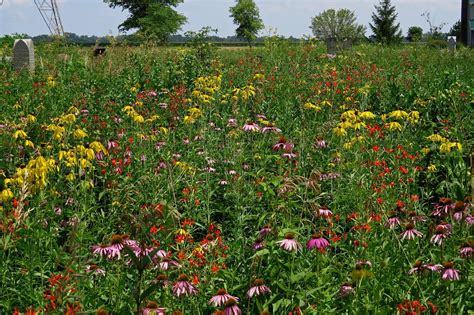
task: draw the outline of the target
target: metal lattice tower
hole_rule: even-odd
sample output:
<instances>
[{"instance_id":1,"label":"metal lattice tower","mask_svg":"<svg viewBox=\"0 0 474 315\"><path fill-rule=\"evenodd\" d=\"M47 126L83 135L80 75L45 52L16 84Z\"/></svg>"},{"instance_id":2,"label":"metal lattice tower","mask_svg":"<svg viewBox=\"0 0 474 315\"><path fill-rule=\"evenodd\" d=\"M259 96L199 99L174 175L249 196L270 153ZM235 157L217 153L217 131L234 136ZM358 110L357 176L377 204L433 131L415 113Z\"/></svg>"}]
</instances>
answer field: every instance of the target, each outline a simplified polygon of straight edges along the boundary
<instances>
[{"instance_id":1,"label":"metal lattice tower","mask_svg":"<svg viewBox=\"0 0 474 315\"><path fill-rule=\"evenodd\" d=\"M56 0L33 0L49 30L52 35L64 36L64 31L59 12ZM0 7L4 2L4 0L0 0Z\"/></svg>"},{"instance_id":2,"label":"metal lattice tower","mask_svg":"<svg viewBox=\"0 0 474 315\"><path fill-rule=\"evenodd\" d=\"M38 9L40 13L48 28L53 35L64 36L64 31L62 23L59 14L59 12L56 0L33 0Z\"/></svg>"}]
</instances>

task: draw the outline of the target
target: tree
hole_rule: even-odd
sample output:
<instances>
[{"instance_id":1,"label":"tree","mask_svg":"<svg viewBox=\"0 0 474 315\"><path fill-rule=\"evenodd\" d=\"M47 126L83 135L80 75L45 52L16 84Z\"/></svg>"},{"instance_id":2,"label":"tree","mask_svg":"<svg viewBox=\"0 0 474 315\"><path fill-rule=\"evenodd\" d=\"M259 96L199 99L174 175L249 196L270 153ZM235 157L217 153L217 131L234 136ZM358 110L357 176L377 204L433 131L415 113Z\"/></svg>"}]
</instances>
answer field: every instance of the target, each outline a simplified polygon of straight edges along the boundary
<instances>
[{"instance_id":1,"label":"tree","mask_svg":"<svg viewBox=\"0 0 474 315\"><path fill-rule=\"evenodd\" d=\"M431 18L430 13L426 11L421 14L425 19L429 26L428 41L435 40L441 41L444 40L444 35L442 32L442 30L446 24L444 22L438 25L434 24L434 22Z\"/></svg>"},{"instance_id":2,"label":"tree","mask_svg":"<svg viewBox=\"0 0 474 315\"><path fill-rule=\"evenodd\" d=\"M451 28L448 34L450 36L456 36L459 41L461 37L461 22L459 19Z\"/></svg>"},{"instance_id":3,"label":"tree","mask_svg":"<svg viewBox=\"0 0 474 315\"><path fill-rule=\"evenodd\" d=\"M128 10L130 15L119 27L120 31L125 31L137 28L139 33L147 38L163 42L167 41L169 35L176 33L187 20L186 17L180 14L174 9L178 4L183 2L183 0L104 0L110 7L114 8L118 6L123 8L121 10Z\"/></svg>"},{"instance_id":4,"label":"tree","mask_svg":"<svg viewBox=\"0 0 474 315\"><path fill-rule=\"evenodd\" d=\"M413 26L408 29L408 40L412 42L417 42L421 40L423 34L423 30L421 27L415 26Z\"/></svg>"},{"instance_id":5,"label":"tree","mask_svg":"<svg viewBox=\"0 0 474 315\"><path fill-rule=\"evenodd\" d=\"M259 9L258 8L253 0L238 0L235 6L230 8L231 17L234 19L234 24L238 25L236 32L237 36L246 40L250 46L252 42L256 39L257 33L265 27L259 13Z\"/></svg>"},{"instance_id":6,"label":"tree","mask_svg":"<svg viewBox=\"0 0 474 315\"><path fill-rule=\"evenodd\" d=\"M365 36L365 27L356 23L356 18L355 13L347 9L341 9L337 11L333 9L329 9L312 18L312 22L310 27L315 37L322 39L334 38L338 41L345 39L359 39Z\"/></svg>"},{"instance_id":7,"label":"tree","mask_svg":"<svg viewBox=\"0 0 474 315\"><path fill-rule=\"evenodd\" d=\"M372 13L373 24L369 23L371 29L375 36L376 41L385 44L390 44L397 43L401 41L402 35L399 23L395 24L395 22L397 15L395 7L391 5L391 0L380 0L379 5L375 7L376 12Z\"/></svg>"}]
</instances>

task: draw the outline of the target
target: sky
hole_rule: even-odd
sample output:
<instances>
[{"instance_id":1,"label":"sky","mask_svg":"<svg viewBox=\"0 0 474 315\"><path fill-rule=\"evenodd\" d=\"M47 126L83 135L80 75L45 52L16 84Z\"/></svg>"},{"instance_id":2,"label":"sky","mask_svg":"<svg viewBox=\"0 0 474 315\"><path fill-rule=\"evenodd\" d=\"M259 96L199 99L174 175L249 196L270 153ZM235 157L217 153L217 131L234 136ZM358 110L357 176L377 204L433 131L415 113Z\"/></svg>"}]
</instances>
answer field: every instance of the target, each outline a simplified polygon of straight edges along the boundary
<instances>
[{"instance_id":1,"label":"sky","mask_svg":"<svg viewBox=\"0 0 474 315\"><path fill-rule=\"evenodd\" d=\"M368 31L366 35L372 34L368 25L371 21L371 15L374 10L374 5L378 4L379 0L255 0L266 28L259 35L268 35L277 34L287 37L292 36L297 38L311 34L310 26L311 18L325 10L331 8L337 9L346 8L355 12L358 18L358 23L367 26ZM108 7L103 0L57 0L61 17L65 32L75 33L79 35L118 35L118 25L125 20L128 14L118 7L114 9ZM442 31L448 31L455 22L460 19L461 9L461 0L392 0L392 4L397 8L398 20L404 35L410 26L419 26L428 32L429 26L421 14L426 11L430 13L432 25L447 24ZM235 4L235 0L185 0L177 7L177 11L185 15L189 19L179 33L187 31L196 31L205 26L210 26L218 29L218 36L229 36L235 34L235 26L229 15L229 8ZM48 29L35 5L33 0L4 0L0 8L0 35L19 33L25 33L31 36L49 33Z\"/></svg>"}]
</instances>

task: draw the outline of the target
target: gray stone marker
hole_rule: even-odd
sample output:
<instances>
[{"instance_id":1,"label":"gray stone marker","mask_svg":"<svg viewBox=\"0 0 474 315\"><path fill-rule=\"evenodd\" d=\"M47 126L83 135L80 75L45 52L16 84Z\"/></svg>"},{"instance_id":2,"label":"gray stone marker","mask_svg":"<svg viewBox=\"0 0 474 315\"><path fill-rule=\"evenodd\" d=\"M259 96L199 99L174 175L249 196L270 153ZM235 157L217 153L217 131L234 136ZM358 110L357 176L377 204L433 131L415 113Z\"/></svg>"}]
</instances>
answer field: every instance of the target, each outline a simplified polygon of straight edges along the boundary
<instances>
[{"instance_id":1,"label":"gray stone marker","mask_svg":"<svg viewBox=\"0 0 474 315\"><path fill-rule=\"evenodd\" d=\"M35 60L33 40L29 39L19 39L14 41L13 56L13 66L15 70L27 69L31 72L33 72L35 68Z\"/></svg>"},{"instance_id":2,"label":"gray stone marker","mask_svg":"<svg viewBox=\"0 0 474 315\"><path fill-rule=\"evenodd\" d=\"M337 51L337 42L335 38L328 38L326 42L327 46L327 53L330 54L335 55Z\"/></svg>"},{"instance_id":3,"label":"gray stone marker","mask_svg":"<svg viewBox=\"0 0 474 315\"><path fill-rule=\"evenodd\" d=\"M350 39L345 39L342 44L343 51L344 50L351 50L352 48L352 40Z\"/></svg>"},{"instance_id":4,"label":"gray stone marker","mask_svg":"<svg viewBox=\"0 0 474 315\"><path fill-rule=\"evenodd\" d=\"M451 52L454 52L456 49L456 36L448 36L448 47Z\"/></svg>"}]
</instances>

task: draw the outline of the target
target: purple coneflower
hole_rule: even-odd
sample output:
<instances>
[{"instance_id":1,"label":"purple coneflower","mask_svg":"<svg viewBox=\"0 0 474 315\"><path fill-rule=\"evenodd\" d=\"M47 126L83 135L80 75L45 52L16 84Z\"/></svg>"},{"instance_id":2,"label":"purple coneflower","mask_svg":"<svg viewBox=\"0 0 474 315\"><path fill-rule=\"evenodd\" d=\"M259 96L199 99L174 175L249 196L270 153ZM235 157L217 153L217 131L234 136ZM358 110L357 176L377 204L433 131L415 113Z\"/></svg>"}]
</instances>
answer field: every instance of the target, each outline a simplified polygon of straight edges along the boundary
<instances>
[{"instance_id":1,"label":"purple coneflower","mask_svg":"<svg viewBox=\"0 0 474 315\"><path fill-rule=\"evenodd\" d=\"M183 295L196 295L198 292L197 288L192 284L189 281L188 275L182 274L178 277L178 280L172 288L173 294L179 297Z\"/></svg>"},{"instance_id":2,"label":"purple coneflower","mask_svg":"<svg viewBox=\"0 0 474 315\"><path fill-rule=\"evenodd\" d=\"M421 273L425 271L438 272L443 268L443 266L439 264L423 264L422 261L418 260L417 260L413 266L409 271L408 273L411 274L417 273Z\"/></svg>"},{"instance_id":3,"label":"purple coneflower","mask_svg":"<svg viewBox=\"0 0 474 315\"><path fill-rule=\"evenodd\" d=\"M441 225L437 225L435 229L435 233L431 238L431 243L439 245L441 245L444 239L448 237L451 233L451 230L452 228L450 224L439 224Z\"/></svg>"},{"instance_id":4,"label":"purple coneflower","mask_svg":"<svg viewBox=\"0 0 474 315\"><path fill-rule=\"evenodd\" d=\"M260 239L257 239L253 245L253 249L258 251L259 250L263 249L264 245L264 241L263 240L259 238Z\"/></svg>"},{"instance_id":5,"label":"purple coneflower","mask_svg":"<svg viewBox=\"0 0 474 315\"><path fill-rule=\"evenodd\" d=\"M272 231L271 225L267 224L265 225L264 225L262 229L259 232L260 236L263 237L271 233Z\"/></svg>"},{"instance_id":6,"label":"purple coneflower","mask_svg":"<svg viewBox=\"0 0 474 315\"><path fill-rule=\"evenodd\" d=\"M164 309L159 307L157 303L154 301L149 301L146 306L143 310L143 315L165 315L165 311Z\"/></svg>"},{"instance_id":7,"label":"purple coneflower","mask_svg":"<svg viewBox=\"0 0 474 315\"><path fill-rule=\"evenodd\" d=\"M390 229L394 229L396 226L401 224L401 222L398 216L397 215L393 215L387 219L387 223L386 224Z\"/></svg>"},{"instance_id":8,"label":"purple coneflower","mask_svg":"<svg viewBox=\"0 0 474 315\"><path fill-rule=\"evenodd\" d=\"M227 127L237 127L237 120L234 118L230 118L229 120L228 118Z\"/></svg>"},{"instance_id":9,"label":"purple coneflower","mask_svg":"<svg viewBox=\"0 0 474 315\"><path fill-rule=\"evenodd\" d=\"M278 243L280 247L287 251L295 251L302 247L301 246L294 238L294 234L292 233L288 233L285 235L285 239L282 240L277 242L277 245Z\"/></svg>"},{"instance_id":10,"label":"purple coneflower","mask_svg":"<svg viewBox=\"0 0 474 315\"><path fill-rule=\"evenodd\" d=\"M445 262L443 265L444 269L442 271L442 279L445 280L458 280L460 279L458 270L454 269L453 266L454 266L453 262Z\"/></svg>"},{"instance_id":11,"label":"purple coneflower","mask_svg":"<svg viewBox=\"0 0 474 315\"><path fill-rule=\"evenodd\" d=\"M435 216L444 217L448 215L450 210L454 208L454 204L453 204L451 199L442 197L439 202L440 203L435 204L435 209L432 214Z\"/></svg>"},{"instance_id":12,"label":"purple coneflower","mask_svg":"<svg viewBox=\"0 0 474 315\"><path fill-rule=\"evenodd\" d=\"M230 295L230 294L226 293L228 292L224 289L219 289L216 294L216 295L211 298L208 303L216 307L219 307L227 303L229 299L233 299L238 302L238 298Z\"/></svg>"},{"instance_id":13,"label":"purple coneflower","mask_svg":"<svg viewBox=\"0 0 474 315\"><path fill-rule=\"evenodd\" d=\"M250 132L257 132L261 130L261 127L255 123L251 122L253 123L248 123L243 126L242 129L243 131Z\"/></svg>"},{"instance_id":14,"label":"purple coneflower","mask_svg":"<svg viewBox=\"0 0 474 315\"><path fill-rule=\"evenodd\" d=\"M177 262L167 257L163 257L162 260L158 265L161 270L165 270L165 271L169 269L174 267L179 268L182 266Z\"/></svg>"},{"instance_id":15,"label":"purple coneflower","mask_svg":"<svg viewBox=\"0 0 474 315\"><path fill-rule=\"evenodd\" d=\"M267 126L262 128L262 133L272 132L277 133L281 133L282 130L270 124L271 125L267 125Z\"/></svg>"},{"instance_id":16,"label":"purple coneflower","mask_svg":"<svg viewBox=\"0 0 474 315\"><path fill-rule=\"evenodd\" d=\"M453 219L459 222L460 221L462 221L464 214L465 211L467 207L466 207L465 203L461 201L457 201L454 206L454 210Z\"/></svg>"},{"instance_id":17,"label":"purple coneflower","mask_svg":"<svg viewBox=\"0 0 474 315\"><path fill-rule=\"evenodd\" d=\"M415 229L415 225L412 223L410 223L406 225L406 229L405 231L401 233L402 239L403 240L407 239L410 240L415 239L415 237L419 237L423 236L423 234L417 230Z\"/></svg>"},{"instance_id":18,"label":"purple coneflower","mask_svg":"<svg viewBox=\"0 0 474 315\"><path fill-rule=\"evenodd\" d=\"M91 273L91 272L95 274L101 275L105 275L105 270L100 268L100 267L94 264L91 264L86 267L86 271L87 273Z\"/></svg>"},{"instance_id":19,"label":"purple coneflower","mask_svg":"<svg viewBox=\"0 0 474 315\"><path fill-rule=\"evenodd\" d=\"M465 242L466 243L462 245L460 251L460 256L463 258L471 257L473 252L474 242L469 240Z\"/></svg>"},{"instance_id":20,"label":"purple coneflower","mask_svg":"<svg viewBox=\"0 0 474 315\"><path fill-rule=\"evenodd\" d=\"M313 234L311 239L307 241L307 248L308 250L312 250L314 248L318 249L318 250L326 248L328 245L329 247L329 241L325 238L320 235L322 234Z\"/></svg>"},{"instance_id":21,"label":"purple coneflower","mask_svg":"<svg viewBox=\"0 0 474 315\"><path fill-rule=\"evenodd\" d=\"M292 152L287 152L285 153L284 153L280 156L283 158L291 159L294 158L298 156L296 153Z\"/></svg>"},{"instance_id":22,"label":"purple coneflower","mask_svg":"<svg viewBox=\"0 0 474 315\"><path fill-rule=\"evenodd\" d=\"M237 300L236 299L231 297L232 298L229 298L225 304L224 313L224 315L241 315L242 313L240 309L237 304Z\"/></svg>"},{"instance_id":23,"label":"purple coneflower","mask_svg":"<svg viewBox=\"0 0 474 315\"><path fill-rule=\"evenodd\" d=\"M339 292L339 296L341 297L345 297L353 293L354 293L355 290L350 283L345 283L340 287Z\"/></svg>"},{"instance_id":24,"label":"purple coneflower","mask_svg":"<svg viewBox=\"0 0 474 315\"><path fill-rule=\"evenodd\" d=\"M316 148L325 148L327 146L326 141L322 138L321 137L317 139L315 145Z\"/></svg>"},{"instance_id":25,"label":"purple coneflower","mask_svg":"<svg viewBox=\"0 0 474 315\"><path fill-rule=\"evenodd\" d=\"M247 292L247 294L248 298L252 298L254 296L258 296L266 294L271 293L271 291L269 287L264 284L264 280L259 278L258 278L254 280L253 285Z\"/></svg>"},{"instance_id":26,"label":"purple coneflower","mask_svg":"<svg viewBox=\"0 0 474 315\"><path fill-rule=\"evenodd\" d=\"M317 210L319 211L317 212L318 216L327 218L332 216L333 215L332 211L327 208L326 206L323 206Z\"/></svg>"},{"instance_id":27,"label":"purple coneflower","mask_svg":"<svg viewBox=\"0 0 474 315\"><path fill-rule=\"evenodd\" d=\"M357 265L362 266L368 266L370 268L372 267L372 263L368 260L360 260L356 262L356 267Z\"/></svg>"}]
</instances>

